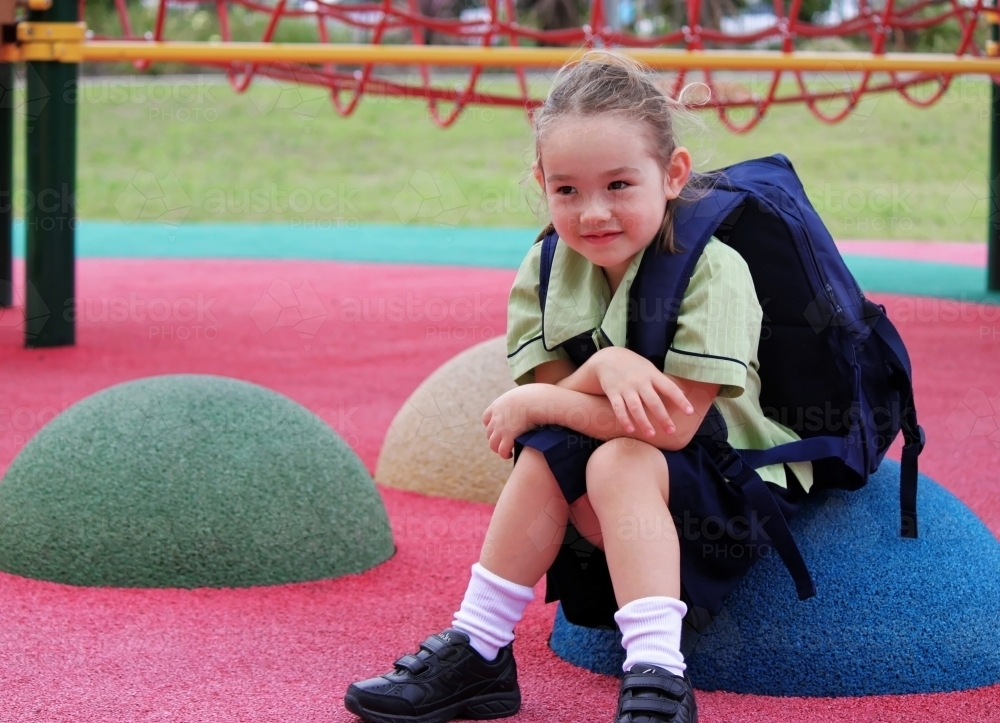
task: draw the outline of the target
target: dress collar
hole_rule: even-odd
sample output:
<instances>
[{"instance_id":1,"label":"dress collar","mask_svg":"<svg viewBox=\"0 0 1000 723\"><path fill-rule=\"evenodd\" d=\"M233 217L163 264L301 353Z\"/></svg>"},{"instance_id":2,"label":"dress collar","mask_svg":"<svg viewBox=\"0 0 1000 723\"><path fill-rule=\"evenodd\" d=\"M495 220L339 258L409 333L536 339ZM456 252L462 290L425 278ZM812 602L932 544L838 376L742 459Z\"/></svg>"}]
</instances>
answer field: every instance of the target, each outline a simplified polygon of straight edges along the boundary
<instances>
[{"instance_id":1,"label":"dress collar","mask_svg":"<svg viewBox=\"0 0 1000 723\"><path fill-rule=\"evenodd\" d=\"M614 346L625 346L630 289L639 268L645 249L634 256L613 298L602 268L592 263L564 243L557 243L552 265L544 315L543 332L545 348L553 349L579 334L600 329L604 337Z\"/></svg>"}]
</instances>

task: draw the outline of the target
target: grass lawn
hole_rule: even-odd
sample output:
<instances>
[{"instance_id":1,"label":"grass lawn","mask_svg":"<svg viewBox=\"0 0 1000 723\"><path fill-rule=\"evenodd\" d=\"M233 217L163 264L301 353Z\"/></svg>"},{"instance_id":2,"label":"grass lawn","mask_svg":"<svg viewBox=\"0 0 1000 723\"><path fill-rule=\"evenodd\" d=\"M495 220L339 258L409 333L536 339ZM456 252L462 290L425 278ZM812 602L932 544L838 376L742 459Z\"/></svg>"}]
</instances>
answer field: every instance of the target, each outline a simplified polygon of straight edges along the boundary
<instances>
[{"instance_id":1,"label":"grass lawn","mask_svg":"<svg viewBox=\"0 0 1000 723\"><path fill-rule=\"evenodd\" d=\"M137 75L127 79L90 78L81 90L79 111L78 212L83 219L154 219L166 212L175 220L254 221L293 221L329 225L373 222L483 226L539 227L534 189L524 180L532 154L530 129L523 110L470 107L454 126L443 131L432 124L423 101L365 97L352 117L340 118L321 89L279 85L265 78L243 94L234 93L221 76L191 76L184 80ZM749 133L732 134L706 113L707 132L683 137L703 170L778 151L792 159L817 210L837 238L885 238L978 241L986 238L989 86L984 78L956 78L946 96L930 108L916 108L894 94L871 97L841 123L825 125L800 104L773 108L766 119ZM16 125L16 184L23 190L24 125ZM510 90L510 83L499 77L485 83L490 91ZM18 211L24 208L24 194L15 194Z\"/></svg>"}]
</instances>

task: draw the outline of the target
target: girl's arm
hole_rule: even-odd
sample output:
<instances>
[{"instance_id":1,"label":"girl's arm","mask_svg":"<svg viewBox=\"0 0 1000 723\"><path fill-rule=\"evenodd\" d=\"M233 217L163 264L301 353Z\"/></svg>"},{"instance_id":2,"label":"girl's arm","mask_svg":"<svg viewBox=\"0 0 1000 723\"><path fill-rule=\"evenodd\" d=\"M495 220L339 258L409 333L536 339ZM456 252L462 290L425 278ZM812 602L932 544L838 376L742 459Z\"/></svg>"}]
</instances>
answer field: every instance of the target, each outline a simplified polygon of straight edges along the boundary
<instances>
[{"instance_id":1,"label":"girl's arm","mask_svg":"<svg viewBox=\"0 0 1000 723\"><path fill-rule=\"evenodd\" d=\"M600 351L592 356L584 365L578 368L570 361L565 359L560 359L544 363L535 368L535 382L553 384L565 388L589 394L604 394L597 373L597 359Z\"/></svg>"},{"instance_id":2,"label":"girl's arm","mask_svg":"<svg viewBox=\"0 0 1000 723\"><path fill-rule=\"evenodd\" d=\"M669 400L663 400L667 410L674 422L674 430L670 434L660 425L651 425L644 429L624 426L609 399L602 394L590 394L567 388L562 385L538 385L528 403L527 420L533 426L557 424L601 440L627 436L666 450L679 450L688 445L703 421L720 389L720 385L693 381L676 377L670 377L694 408L692 414L686 414Z\"/></svg>"},{"instance_id":3,"label":"girl's arm","mask_svg":"<svg viewBox=\"0 0 1000 723\"><path fill-rule=\"evenodd\" d=\"M543 363L535 367L535 379L536 383L558 384L562 386L566 386L563 382L575 372L576 368L572 362L566 359L559 359ZM583 389L575 389L578 391L586 391Z\"/></svg>"},{"instance_id":4,"label":"girl's arm","mask_svg":"<svg viewBox=\"0 0 1000 723\"><path fill-rule=\"evenodd\" d=\"M575 391L607 397L619 420L629 434L638 427L650 438L656 431L650 420L651 416L668 435L677 431L677 425L681 424L681 434L691 426L691 420L682 421L678 411L690 416L694 411L686 395L691 381L685 379L683 388L681 378L666 374L640 355L624 347L608 347L593 354L579 369L566 359L546 363L536 368L536 381L542 381ZM700 421L691 430L692 437ZM707 386L700 391L711 391Z\"/></svg>"},{"instance_id":5,"label":"girl's arm","mask_svg":"<svg viewBox=\"0 0 1000 723\"><path fill-rule=\"evenodd\" d=\"M491 448L503 458L508 460L512 455L514 440L518 435L534 427L550 424L561 425L595 438L605 440L621 437L631 437L665 450L680 450L691 441L719 390L719 385L692 381L676 377L670 378L682 390L693 408L691 415L683 413L668 402L669 409L677 420L676 429L670 433L650 426L647 430L628 429L620 422L609 399L602 394L588 394L551 383L526 384L502 395L485 412L483 418ZM536 368L536 379L559 379L559 375L567 370L558 366L559 362L550 362Z\"/></svg>"}]
</instances>

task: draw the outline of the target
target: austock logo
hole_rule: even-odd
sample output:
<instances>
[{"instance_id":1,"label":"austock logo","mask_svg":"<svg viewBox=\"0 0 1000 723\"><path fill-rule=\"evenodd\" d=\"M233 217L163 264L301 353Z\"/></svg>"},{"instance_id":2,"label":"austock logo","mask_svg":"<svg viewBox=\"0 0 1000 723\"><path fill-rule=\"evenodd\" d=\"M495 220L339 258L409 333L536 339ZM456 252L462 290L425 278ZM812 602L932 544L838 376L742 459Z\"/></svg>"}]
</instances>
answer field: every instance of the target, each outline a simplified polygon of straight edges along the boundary
<instances>
[{"instance_id":1,"label":"austock logo","mask_svg":"<svg viewBox=\"0 0 1000 723\"><path fill-rule=\"evenodd\" d=\"M267 333L275 327L291 327L302 339L309 341L315 337L327 316L327 310L307 280L295 288L287 280L275 279L249 312L261 333ZM307 342L304 349L309 350L310 346Z\"/></svg>"},{"instance_id":2,"label":"austock logo","mask_svg":"<svg viewBox=\"0 0 1000 723\"><path fill-rule=\"evenodd\" d=\"M438 178L423 170L414 173L404 187L393 199L391 206L403 223L432 221L437 226L452 228L457 226L468 209L468 201L449 172Z\"/></svg>"},{"instance_id":3,"label":"austock logo","mask_svg":"<svg viewBox=\"0 0 1000 723\"><path fill-rule=\"evenodd\" d=\"M152 172L140 170L133 177L126 188L115 201L115 208L127 225L139 220L155 220L163 225L175 227L180 225L187 216L193 204L171 171L158 180Z\"/></svg>"},{"instance_id":4,"label":"austock logo","mask_svg":"<svg viewBox=\"0 0 1000 723\"><path fill-rule=\"evenodd\" d=\"M986 437L995 447L1000 448L1000 392L990 399L985 392L973 388L968 391L961 401L946 419L946 426L956 441L962 442L971 437Z\"/></svg>"}]
</instances>

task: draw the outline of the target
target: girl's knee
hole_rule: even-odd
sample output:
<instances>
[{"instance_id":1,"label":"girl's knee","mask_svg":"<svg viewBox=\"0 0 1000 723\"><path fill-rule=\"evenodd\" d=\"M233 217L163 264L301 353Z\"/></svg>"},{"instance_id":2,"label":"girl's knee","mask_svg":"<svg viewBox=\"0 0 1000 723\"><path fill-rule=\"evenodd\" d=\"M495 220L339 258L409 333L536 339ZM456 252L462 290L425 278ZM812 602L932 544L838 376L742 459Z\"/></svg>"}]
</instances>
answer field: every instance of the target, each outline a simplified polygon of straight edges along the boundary
<instances>
[{"instance_id":1,"label":"girl's knee","mask_svg":"<svg viewBox=\"0 0 1000 723\"><path fill-rule=\"evenodd\" d=\"M662 452L657 448L644 442L627 437L622 437L607 441L595 450L589 459L586 471L586 483L588 495L592 498L602 498L606 493L620 498L623 472L633 477L637 467L649 467L650 481L655 481L656 468L662 466L662 473L666 475L666 465ZM628 484L635 484L631 478Z\"/></svg>"},{"instance_id":2,"label":"girl's knee","mask_svg":"<svg viewBox=\"0 0 1000 723\"><path fill-rule=\"evenodd\" d=\"M645 442L628 437L620 437L608 441L597 448L592 454L588 462L588 477L592 470L598 473L607 472L614 473L620 466L655 457L662 457L662 452L657 448Z\"/></svg>"},{"instance_id":3,"label":"girl's knee","mask_svg":"<svg viewBox=\"0 0 1000 723\"><path fill-rule=\"evenodd\" d=\"M534 448L525 446L520 452L514 465L514 469L511 477L519 475L528 475L535 477L540 475L551 476L551 472L547 462L542 452Z\"/></svg>"},{"instance_id":4,"label":"girl's knee","mask_svg":"<svg viewBox=\"0 0 1000 723\"><path fill-rule=\"evenodd\" d=\"M518 484L518 480L523 480L534 488L546 484L550 487L553 494L559 491L558 485L542 452L527 446L520 451L511 474L508 479L508 486L512 483Z\"/></svg>"}]
</instances>

